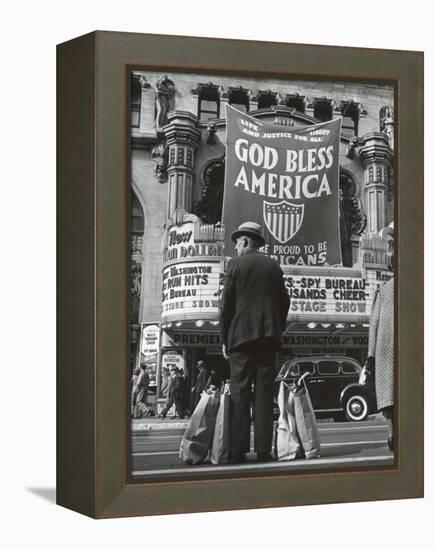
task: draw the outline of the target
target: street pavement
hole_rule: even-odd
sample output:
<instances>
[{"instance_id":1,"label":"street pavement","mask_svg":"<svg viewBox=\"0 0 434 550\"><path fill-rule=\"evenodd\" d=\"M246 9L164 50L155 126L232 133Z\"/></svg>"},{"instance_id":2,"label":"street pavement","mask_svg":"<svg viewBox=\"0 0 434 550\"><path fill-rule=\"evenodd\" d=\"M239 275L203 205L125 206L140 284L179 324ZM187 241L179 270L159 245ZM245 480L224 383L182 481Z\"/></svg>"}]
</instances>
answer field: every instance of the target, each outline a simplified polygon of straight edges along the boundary
<instances>
[{"instance_id":1,"label":"street pavement","mask_svg":"<svg viewBox=\"0 0 434 550\"><path fill-rule=\"evenodd\" d=\"M200 474L226 475L230 473L252 472L259 473L280 473L289 471L324 470L333 469L387 466L393 466L394 457L387 447L387 427L384 421L378 420L359 422L319 422L318 426L321 440L321 457L313 459L300 459L281 462L275 461L264 464L256 462L256 453L249 453L247 464L237 465L212 465L209 461L193 466L184 464L178 457L180 443L187 421L167 420L163 422L154 419L137 421L133 421L132 442L132 478L140 478L158 475L165 477L184 475L191 477ZM251 447L253 449L253 430Z\"/></svg>"}]
</instances>

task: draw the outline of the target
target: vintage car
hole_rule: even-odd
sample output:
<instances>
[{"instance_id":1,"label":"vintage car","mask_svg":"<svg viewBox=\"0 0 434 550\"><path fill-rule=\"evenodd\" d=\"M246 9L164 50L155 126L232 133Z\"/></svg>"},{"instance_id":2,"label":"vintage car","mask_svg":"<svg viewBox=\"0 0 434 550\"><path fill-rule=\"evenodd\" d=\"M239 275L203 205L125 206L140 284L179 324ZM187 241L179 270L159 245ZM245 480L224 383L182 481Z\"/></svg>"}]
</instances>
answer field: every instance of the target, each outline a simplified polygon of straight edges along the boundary
<instances>
[{"instance_id":1,"label":"vintage car","mask_svg":"<svg viewBox=\"0 0 434 550\"><path fill-rule=\"evenodd\" d=\"M276 399L279 386L282 381L290 385L296 384L302 375L306 374L304 381L309 392L315 413L319 416L330 416L336 420L361 421L366 419L368 415L377 412L372 376L368 374L364 384L358 383L363 369L356 360L347 356L327 355L320 356L298 357L287 361L283 363L276 378Z\"/></svg>"}]
</instances>

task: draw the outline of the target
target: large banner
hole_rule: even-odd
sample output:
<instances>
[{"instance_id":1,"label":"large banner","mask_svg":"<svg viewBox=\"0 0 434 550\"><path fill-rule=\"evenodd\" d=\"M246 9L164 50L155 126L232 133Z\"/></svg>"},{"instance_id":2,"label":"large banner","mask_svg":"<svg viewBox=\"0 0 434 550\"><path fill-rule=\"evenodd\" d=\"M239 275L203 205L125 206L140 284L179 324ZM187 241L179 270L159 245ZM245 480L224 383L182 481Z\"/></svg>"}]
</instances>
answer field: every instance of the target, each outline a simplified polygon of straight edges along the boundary
<instances>
[{"instance_id":1,"label":"large banner","mask_svg":"<svg viewBox=\"0 0 434 550\"><path fill-rule=\"evenodd\" d=\"M227 105L227 141L223 217L226 232L225 247L227 256L234 256L234 246L231 240L231 232L245 221L254 221L262 225L266 243L262 252L275 258L283 265L310 266L328 266L341 264L341 254L339 230L339 150L341 118L320 124L302 127L284 127L264 122L249 116Z\"/></svg>"}]
</instances>

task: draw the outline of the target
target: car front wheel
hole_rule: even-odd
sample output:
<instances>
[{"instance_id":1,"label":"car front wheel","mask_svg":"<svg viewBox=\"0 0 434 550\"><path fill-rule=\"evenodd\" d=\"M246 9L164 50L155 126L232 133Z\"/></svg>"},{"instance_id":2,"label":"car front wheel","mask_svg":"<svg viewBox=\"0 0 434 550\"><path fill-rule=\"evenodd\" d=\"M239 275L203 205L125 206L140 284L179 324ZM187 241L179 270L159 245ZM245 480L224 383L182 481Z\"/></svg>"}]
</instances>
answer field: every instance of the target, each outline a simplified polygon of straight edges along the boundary
<instances>
[{"instance_id":1,"label":"car front wheel","mask_svg":"<svg viewBox=\"0 0 434 550\"><path fill-rule=\"evenodd\" d=\"M346 399L344 405L344 409L345 417L347 421L361 421L365 420L368 415L368 404L367 400L364 396L359 394L356 394L351 396Z\"/></svg>"}]
</instances>

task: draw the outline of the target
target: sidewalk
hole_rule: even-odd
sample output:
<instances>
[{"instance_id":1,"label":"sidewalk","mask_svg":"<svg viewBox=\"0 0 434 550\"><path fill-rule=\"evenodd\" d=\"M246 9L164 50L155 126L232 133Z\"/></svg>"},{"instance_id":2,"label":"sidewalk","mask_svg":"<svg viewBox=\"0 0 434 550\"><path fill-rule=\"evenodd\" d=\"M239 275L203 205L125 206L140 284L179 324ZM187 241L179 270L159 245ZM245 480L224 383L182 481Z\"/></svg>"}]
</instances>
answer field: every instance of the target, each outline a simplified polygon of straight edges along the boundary
<instances>
[{"instance_id":1,"label":"sidewalk","mask_svg":"<svg viewBox=\"0 0 434 550\"><path fill-rule=\"evenodd\" d=\"M182 419L175 417L168 417L165 419L160 418L153 416L155 417L148 417L140 419L132 419L132 431L153 431L171 429L185 429L188 423L189 419L187 418Z\"/></svg>"},{"instance_id":2,"label":"sidewalk","mask_svg":"<svg viewBox=\"0 0 434 550\"><path fill-rule=\"evenodd\" d=\"M173 429L185 429L189 420L188 418L182 419L175 417L168 417L165 419L153 416L155 417L148 417L141 419L132 419L132 432L141 431L153 431ZM379 413L368 417L367 421L383 421L384 417ZM333 423L332 419L317 419L318 424L329 423Z\"/></svg>"}]
</instances>

